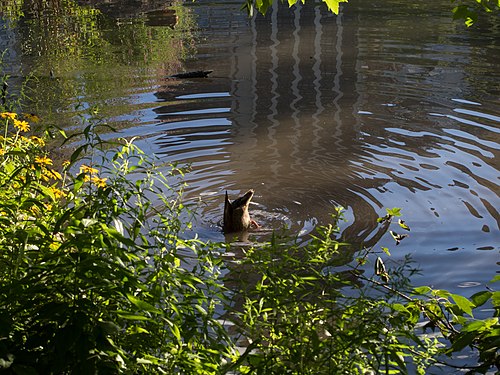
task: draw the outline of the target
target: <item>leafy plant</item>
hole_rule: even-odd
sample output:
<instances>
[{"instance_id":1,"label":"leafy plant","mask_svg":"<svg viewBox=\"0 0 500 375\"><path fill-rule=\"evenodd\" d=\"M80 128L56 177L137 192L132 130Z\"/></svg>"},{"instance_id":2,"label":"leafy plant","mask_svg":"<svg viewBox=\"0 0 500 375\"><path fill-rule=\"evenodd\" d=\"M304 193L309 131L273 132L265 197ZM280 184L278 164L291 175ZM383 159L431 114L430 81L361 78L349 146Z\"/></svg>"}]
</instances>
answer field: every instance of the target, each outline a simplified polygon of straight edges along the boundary
<instances>
[{"instance_id":1,"label":"leafy plant","mask_svg":"<svg viewBox=\"0 0 500 375\"><path fill-rule=\"evenodd\" d=\"M0 191L0 265L3 271L0 276L0 368L15 373L119 373L155 372L213 373L222 360L232 358L234 353L217 318L216 309L223 299L223 288L218 280L219 262L212 254L212 248L195 239L182 239L181 234L185 225L178 215L186 210L180 201L181 192L170 188L168 182L183 172L172 167L167 177L160 173L155 165L131 142L125 141L114 155L89 147L102 144L90 126L81 133L86 140L60 173L53 168L42 138L23 136L30 124L15 113L3 112L5 135L1 138ZM163 204L154 207L148 199L157 195ZM83 160L77 156L86 149L94 150ZM98 155L109 162L104 165L97 163Z\"/></svg>"},{"instance_id":2,"label":"leafy plant","mask_svg":"<svg viewBox=\"0 0 500 375\"><path fill-rule=\"evenodd\" d=\"M336 259L348 250L349 245L335 238L339 233L337 222L342 218L338 211L333 224L320 228L317 236L307 243L292 242L274 237L269 245L248 251L241 266L251 278L257 280L254 285L247 285L239 292L244 294L245 298L235 318L241 334L250 343L239 361L244 364L242 372L274 374L336 374L395 373L409 373L413 367L419 373L424 373L428 365L434 362L433 356L438 352L438 340L419 335L413 330L419 318L419 312L409 315L394 306L399 297L390 289L385 291L363 274L367 271L361 268L361 260L350 266L336 264ZM402 273L409 270L406 262L395 271L391 271L391 288L399 290L407 285ZM364 260L372 256L372 249L365 249L362 256Z\"/></svg>"},{"instance_id":3,"label":"leafy plant","mask_svg":"<svg viewBox=\"0 0 500 375\"><path fill-rule=\"evenodd\" d=\"M466 345L475 348L477 353L477 365L459 367L473 373L485 373L493 367L499 368L499 292L488 290L468 298L445 291L425 287L415 288L410 284L410 277L415 271L408 257L399 265L388 267L373 248L361 249L355 262L341 265L337 260L347 258L342 254L350 250L350 245L338 239L341 214L337 211L333 224L318 228L318 235L306 243L273 237L270 244L247 251L245 260L230 269L230 275L246 275L246 281L240 291L244 300L233 308L233 319L240 335L239 339L247 342L246 349L237 362L231 365L230 370L239 364L241 373L262 374L357 374L377 373L408 374L412 373L425 374L435 365L457 367L443 358L460 352ZM494 317L474 320L472 312L489 302L494 310ZM391 221L394 216L400 216L400 209L392 209L382 222ZM431 335L421 332L419 327L438 329L441 335ZM373 263L373 271L367 267Z\"/></svg>"}]
</instances>

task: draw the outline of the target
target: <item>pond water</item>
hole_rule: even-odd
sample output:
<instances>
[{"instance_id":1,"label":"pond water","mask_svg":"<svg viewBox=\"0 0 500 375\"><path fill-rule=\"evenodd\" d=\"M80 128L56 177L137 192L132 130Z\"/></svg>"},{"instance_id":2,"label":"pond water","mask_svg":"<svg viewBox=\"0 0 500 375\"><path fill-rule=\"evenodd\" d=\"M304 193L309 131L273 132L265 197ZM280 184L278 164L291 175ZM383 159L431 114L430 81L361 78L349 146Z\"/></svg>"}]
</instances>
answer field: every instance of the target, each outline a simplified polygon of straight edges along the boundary
<instances>
[{"instance_id":1,"label":"pond water","mask_svg":"<svg viewBox=\"0 0 500 375\"><path fill-rule=\"evenodd\" d=\"M251 188L256 190L252 212L264 229L278 229L284 224L304 236L320 224L327 224L335 206L344 206L348 221L343 227L343 236L356 244L378 240L376 218L385 215L385 208L400 207L412 232L397 248L389 233L382 237L377 246L388 246L396 259L410 252L423 272L415 281L468 294L478 291L500 270L500 167L500 22L490 19L471 29L451 20L449 0L430 2L420 5L397 0L371 2L353 1L337 16L328 13L318 2L292 8L276 5L264 16L249 18L240 11L241 2L219 1L191 1L162 10L152 2L138 9L139 2L121 2L120 6L95 2L98 12L84 8L62 13L45 9L25 9L25 17L1 19L0 47L7 50L3 64L12 77L10 87L16 87L28 73L34 77L30 94L34 108L41 116L70 130L75 127L75 116L92 105L100 105L102 114L117 131L105 134L106 138L137 137L139 146L163 160L192 165L186 176L186 198L197 205L200 216L194 227L202 239L225 240L219 228L225 190L233 198ZM208 78L177 79L170 76L175 72L213 70Z\"/></svg>"}]
</instances>

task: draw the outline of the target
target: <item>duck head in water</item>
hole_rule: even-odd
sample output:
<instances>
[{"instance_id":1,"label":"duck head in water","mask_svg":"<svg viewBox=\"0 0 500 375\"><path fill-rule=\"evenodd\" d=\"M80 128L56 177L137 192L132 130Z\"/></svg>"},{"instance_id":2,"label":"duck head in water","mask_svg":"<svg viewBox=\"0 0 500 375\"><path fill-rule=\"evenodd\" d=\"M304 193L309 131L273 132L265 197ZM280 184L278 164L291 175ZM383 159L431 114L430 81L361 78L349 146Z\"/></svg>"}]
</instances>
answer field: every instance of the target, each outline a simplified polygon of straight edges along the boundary
<instances>
[{"instance_id":1,"label":"duck head in water","mask_svg":"<svg viewBox=\"0 0 500 375\"><path fill-rule=\"evenodd\" d=\"M229 233L245 231L249 229L252 225L258 228L259 226L255 221L250 218L249 207L250 202L254 194L254 190L250 189L242 196L236 199L232 202L230 202L226 190L225 200L223 222L223 230L225 234Z\"/></svg>"}]
</instances>

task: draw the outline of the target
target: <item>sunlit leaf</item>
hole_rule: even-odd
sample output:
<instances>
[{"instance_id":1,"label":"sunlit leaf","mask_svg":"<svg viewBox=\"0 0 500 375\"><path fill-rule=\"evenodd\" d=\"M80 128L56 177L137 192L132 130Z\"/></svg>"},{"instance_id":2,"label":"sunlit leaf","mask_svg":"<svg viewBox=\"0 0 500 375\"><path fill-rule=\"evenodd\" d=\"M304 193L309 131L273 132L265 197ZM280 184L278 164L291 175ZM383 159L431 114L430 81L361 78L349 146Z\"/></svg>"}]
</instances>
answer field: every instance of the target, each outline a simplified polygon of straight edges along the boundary
<instances>
[{"instance_id":1,"label":"sunlit leaf","mask_svg":"<svg viewBox=\"0 0 500 375\"><path fill-rule=\"evenodd\" d=\"M456 305L464 312L473 317L472 310L474 306L474 304L465 297L455 294L450 294L453 299Z\"/></svg>"},{"instance_id":2,"label":"sunlit leaf","mask_svg":"<svg viewBox=\"0 0 500 375\"><path fill-rule=\"evenodd\" d=\"M498 324L498 318L488 318L490 319L472 321L462 327L462 331L465 332L473 332L475 331L479 333L489 331L491 331L492 327Z\"/></svg>"},{"instance_id":3,"label":"sunlit leaf","mask_svg":"<svg viewBox=\"0 0 500 375\"><path fill-rule=\"evenodd\" d=\"M499 307L500 305L500 291L494 291L496 292L492 292L491 300L494 307Z\"/></svg>"},{"instance_id":4,"label":"sunlit leaf","mask_svg":"<svg viewBox=\"0 0 500 375\"><path fill-rule=\"evenodd\" d=\"M406 312L404 313L409 313L409 311L404 305L397 303L393 304L391 306L395 311Z\"/></svg>"},{"instance_id":5,"label":"sunlit leaf","mask_svg":"<svg viewBox=\"0 0 500 375\"><path fill-rule=\"evenodd\" d=\"M482 291L475 294L470 298L473 303L474 303L475 307L477 307L481 306L487 302L490 298L492 296L492 292L488 291Z\"/></svg>"},{"instance_id":6,"label":"sunlit leaf","mask_svg":"<svg viewBox=\"0 0 500 375\"><path fill-rule=\"evenodd\" d=\"M451 293L449 291L437 289L432 291L433 294L438 297L446 298L451 296Z\"/></svg>"},{"instance_id":7,"label":"sunlit leaf","mask_svg":"<svg viewBox=\"0 0 500 375\"><path fill-rule=\"evenodd\" d=\"M419 295L424 295L430 292L431 290L431 288L427 286L420 286L422 287L417 287L413 289L413 293Z\"/></svg>"},{"instance_id":8,"label":"sunlit leaf","mask_svg":"<svg viewBox=\"0 0 500 375\"><path fill-rule=\"evenodd\" d=\"M137 307L142 310L158 314L162 314L162 311L156 308L147 302L144 301L130 294L127 294L127 297L129 300L131 302Z\"/></svg>"},{"instance_id":9,"label":"sunlit leaf","mask_svg":"<svg viewBox=\"0 0 500 375\"><path fill-rule=\"evenodd\" d=\"M118 313L118 317L119 316L124 319L131 320L144 321L151 320L151 319L147 317L142 315L130 314Z\"/></svg>"},{"instance_id":10,"label":"sunlit leaf","mask_svg":"<svg viewBox=\"0 0 500 375\"><path fill-rule=\"evenodd\" d=\"M181 341L181 334L178 326L174 324L170 326L171 331L175 337L178 341Z\"/></svg>"}]
</instances>

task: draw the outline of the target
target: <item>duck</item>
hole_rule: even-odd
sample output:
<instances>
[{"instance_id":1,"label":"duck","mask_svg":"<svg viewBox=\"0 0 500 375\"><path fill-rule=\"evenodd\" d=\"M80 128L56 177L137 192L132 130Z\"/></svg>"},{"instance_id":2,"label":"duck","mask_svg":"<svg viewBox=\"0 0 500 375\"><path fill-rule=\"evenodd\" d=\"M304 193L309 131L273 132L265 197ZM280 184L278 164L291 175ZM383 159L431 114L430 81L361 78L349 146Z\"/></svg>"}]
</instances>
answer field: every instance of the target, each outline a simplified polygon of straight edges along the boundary
<instances>
[{"instance_id":1,"label":"duck","mask_svg":"<svg viewBox=\"0 0 500 375\"><path fill-rule=\"evenodd\" d=\"M226 191L225 195L225 199L223 221L223 232L226 234L230 233L247 231L253 227L258 228L260 227L255 220L251 219L249 209L250 202L254 194L254 190L250 189L243 195L231 202Z\"/></svg>"}]
</instances>

